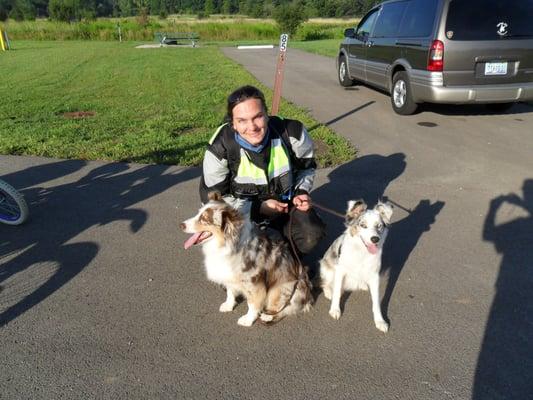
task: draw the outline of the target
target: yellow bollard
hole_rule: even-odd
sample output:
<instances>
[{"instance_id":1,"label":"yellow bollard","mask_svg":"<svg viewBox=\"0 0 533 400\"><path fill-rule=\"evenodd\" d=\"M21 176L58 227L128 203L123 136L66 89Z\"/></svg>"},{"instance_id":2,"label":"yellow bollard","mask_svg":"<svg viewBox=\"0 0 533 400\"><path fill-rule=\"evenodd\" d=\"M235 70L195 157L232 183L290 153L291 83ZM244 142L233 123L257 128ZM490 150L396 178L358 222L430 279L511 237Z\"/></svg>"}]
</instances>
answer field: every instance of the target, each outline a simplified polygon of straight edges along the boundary
<instances>
[{"instance_id":1,"label":"yellow bollard","mask_svg":"<svg viewBox=\"0 0 533 400\"><path fill-rule=\"evenodd\" d=\"M0 32L0 47L3 51L7 50L7 47L5 43L4 42L4 33L1 29Z\"/></svg>"}]
</instances>

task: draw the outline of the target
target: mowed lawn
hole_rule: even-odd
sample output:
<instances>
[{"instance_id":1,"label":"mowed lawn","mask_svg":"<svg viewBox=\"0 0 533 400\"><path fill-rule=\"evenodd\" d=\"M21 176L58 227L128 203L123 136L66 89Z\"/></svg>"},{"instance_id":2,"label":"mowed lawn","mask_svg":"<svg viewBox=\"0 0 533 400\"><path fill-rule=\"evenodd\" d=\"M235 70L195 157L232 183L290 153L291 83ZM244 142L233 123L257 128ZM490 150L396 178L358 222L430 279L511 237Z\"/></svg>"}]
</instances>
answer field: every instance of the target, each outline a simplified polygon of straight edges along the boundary
<instances>
[{"instance_id":1,"label":"mowed lawn","mask_svg":"<svg viewBox=\"0 0 533 400\"><path fill-rule=\"evenodd\" d=\"M339 53L339 49L342 39L325 39L327 40L308 41L304 41L294 42L290 46L313 53L330 57L336 57Z\"/></svg>"},{"instance_id":2,"label":"mowed lawn","mask_svg":"<svg viewBox=\"0 0 533 400\"><path fill-rule=\"evenodd\" d=\"M0 154L35 155L62 158L91 159L189 165L198 165L201 161L206 143L224 117L226 96L236 87L246 84L258 85L266 92L267 104L271 104L271 91L261 85L243 68L227 58L215 47L167 49L136 49L132 43L100 42L89 41L17 42L13 44L16 50L0 53L0 68L2 75L0 82ZM280 108L280 114L288 118L299 118L309 127L314 127L311 132L316 141L321 165L326 166L342 163L354 157L354 147L325 127L319 125L302 110L284 101Z\"/></svg>"}]
</instances>

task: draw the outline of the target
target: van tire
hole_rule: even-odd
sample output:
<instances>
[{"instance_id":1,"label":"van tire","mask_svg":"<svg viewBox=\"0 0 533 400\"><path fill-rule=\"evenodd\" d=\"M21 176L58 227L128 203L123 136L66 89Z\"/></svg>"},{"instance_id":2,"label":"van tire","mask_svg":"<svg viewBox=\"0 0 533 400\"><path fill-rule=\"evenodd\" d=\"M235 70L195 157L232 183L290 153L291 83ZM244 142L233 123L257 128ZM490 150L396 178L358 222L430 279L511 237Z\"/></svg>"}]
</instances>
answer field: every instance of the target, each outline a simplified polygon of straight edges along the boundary
<instances>
[{"instance_id":1,"label":"van tire","mask_svg":"<svg viewBox=\"0 0 533 400\"><path fill-rule=\"evenodd\" d=\"M413 100L409 77L405 71L400 71L394 74L392 85L391 96L391 102L393 110L400 115L411 115L417 110L418 104Z\"/></svg>"},{"instance_id":2,"label":"van tire","mask_svg":"<svg viewBox=\"0 0 533 400\"><path fill-rule=\"evenodd\" d=\"M339 57L337 76L340 84L340 85L344 87L349 87L354 85L355 84L355 80L351 79L349 76L348 68L347 64L346 59L344 56Z\"/></svg>"}]
</instances>

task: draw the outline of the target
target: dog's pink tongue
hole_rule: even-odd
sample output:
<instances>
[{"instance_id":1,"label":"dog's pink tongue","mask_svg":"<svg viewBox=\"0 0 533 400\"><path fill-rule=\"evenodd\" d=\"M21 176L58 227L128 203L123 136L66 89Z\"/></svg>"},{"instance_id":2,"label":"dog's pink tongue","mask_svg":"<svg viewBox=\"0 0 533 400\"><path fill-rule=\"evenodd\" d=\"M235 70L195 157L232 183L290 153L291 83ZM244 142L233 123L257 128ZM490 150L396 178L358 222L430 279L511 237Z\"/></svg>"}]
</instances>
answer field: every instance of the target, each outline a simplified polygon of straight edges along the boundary
<instances>
[{"instance_id":1,"label":"dog's pink tongue","mask_svg":"<svg viewBox=\"0 0 533 400\"><path fill-rule=\"evenodd\" d=\"M187 249L194 245L196 243L202 232L200 232L192 235L190 238L185 241L184 245L184 249Z\"/></svg>"},{"instance_id":2,"label":"dog's pink tongue","mask_svg":"<svg viewBox=\"0 0 533 400\"><path fill-rule=\"evenodd\" d=\"M367 244L366 246L368 250L371 254L376 254L378 251L378 246L376 244L372 243L371 244Z\"/></svg>"}]
</instances>

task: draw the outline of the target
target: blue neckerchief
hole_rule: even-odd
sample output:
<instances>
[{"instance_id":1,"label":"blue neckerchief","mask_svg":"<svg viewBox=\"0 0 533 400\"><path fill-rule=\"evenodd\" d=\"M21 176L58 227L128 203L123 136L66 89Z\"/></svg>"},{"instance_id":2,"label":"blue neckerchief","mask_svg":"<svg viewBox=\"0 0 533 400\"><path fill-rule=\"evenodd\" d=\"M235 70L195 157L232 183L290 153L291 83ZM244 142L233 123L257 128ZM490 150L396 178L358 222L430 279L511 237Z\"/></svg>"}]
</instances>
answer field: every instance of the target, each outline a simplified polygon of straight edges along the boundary
<instances>
[{"instance_id":1,"label":"blue neckerchief","mask_svg":"<svg viewBox=\"0 0 533 400\"><path fill-rule=\"evenodd\" d=\"M249 143L236 132L234 133L236 142L242 147L246 149L256 153L260 153L262 151L269 141L269 132L268 129L263 140L259 145L255 146Z\"/></svg>"}]
</instances>

